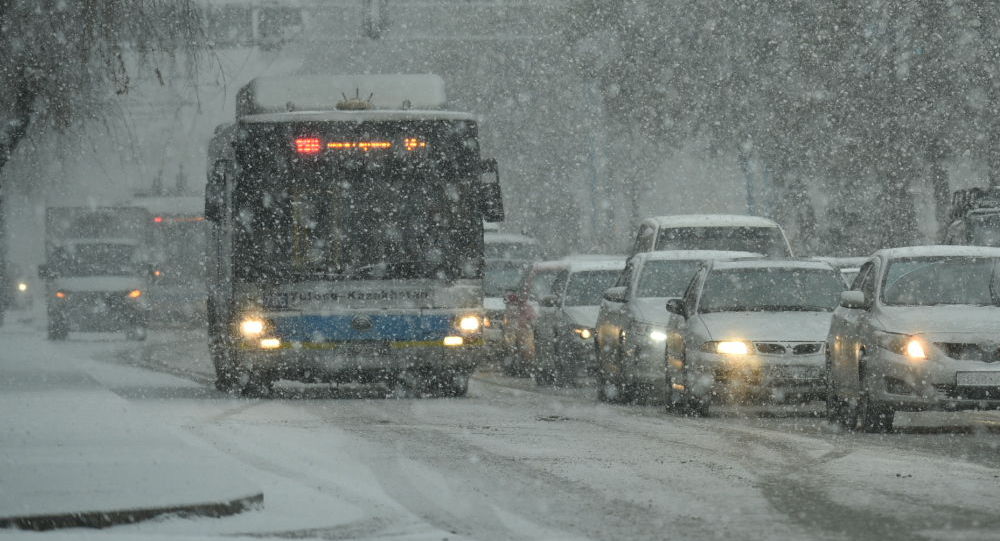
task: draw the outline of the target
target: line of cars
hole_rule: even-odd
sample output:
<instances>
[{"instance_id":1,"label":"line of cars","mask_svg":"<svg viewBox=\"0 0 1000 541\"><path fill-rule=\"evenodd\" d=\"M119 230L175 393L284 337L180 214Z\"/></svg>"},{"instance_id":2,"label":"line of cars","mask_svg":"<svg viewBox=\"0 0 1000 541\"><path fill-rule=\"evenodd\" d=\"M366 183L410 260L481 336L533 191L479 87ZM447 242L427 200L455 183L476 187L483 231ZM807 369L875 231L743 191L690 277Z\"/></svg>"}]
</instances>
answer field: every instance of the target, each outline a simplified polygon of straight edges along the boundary
<instances>
[{"instance_id":1,"label":"line of cars","mask_svg":"<svg viewBox=\"0 0 1000 541\"><path fill-rule=\"evenodd\" d=\"M575 257L533 264L525 269L516 288L507 294L503 325L504 371L511 375L531 376L540 384L571 383L585 371L594 376L600 400L621 402L654 401L680 411L703 414L716 402L825 400L828 419L847 428L876 432L891 430L895 411L946 409L1000 408L1000 249L962 246L928 246L882 250L865 259L793 258L778 224L758 218L701 215L654 218L643 222L629 257Z\"/></svg>"}]
</instances>

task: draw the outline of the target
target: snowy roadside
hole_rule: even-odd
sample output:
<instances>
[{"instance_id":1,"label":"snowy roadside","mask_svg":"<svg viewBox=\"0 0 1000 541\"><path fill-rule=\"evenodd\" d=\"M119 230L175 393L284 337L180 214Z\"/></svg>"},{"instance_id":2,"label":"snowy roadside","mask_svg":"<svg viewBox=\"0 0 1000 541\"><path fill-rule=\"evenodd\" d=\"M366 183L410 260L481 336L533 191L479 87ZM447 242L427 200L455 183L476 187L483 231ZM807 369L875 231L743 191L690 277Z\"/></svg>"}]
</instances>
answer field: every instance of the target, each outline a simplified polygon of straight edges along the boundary
<instances>
[{"instance_id":1,"label":"snowy roadside","mask_svg":"<svg viewBox=\"0 0 1000 541\"><path fill-rule=\"evenodd\" d=\"M52 344L25 328L11 325L0 336L3 352L0 356L0 445L0 527L46 529L79 526L99 527L138 521L168 513L219 516L237 513L263 502L263 494L256 485L244 479L228 458L220 453L192 446L153 416L140 411L100 384L86 369L93 364L86 357L86 350L107 345L91 343Z\"/></svg>"}]
</instances>

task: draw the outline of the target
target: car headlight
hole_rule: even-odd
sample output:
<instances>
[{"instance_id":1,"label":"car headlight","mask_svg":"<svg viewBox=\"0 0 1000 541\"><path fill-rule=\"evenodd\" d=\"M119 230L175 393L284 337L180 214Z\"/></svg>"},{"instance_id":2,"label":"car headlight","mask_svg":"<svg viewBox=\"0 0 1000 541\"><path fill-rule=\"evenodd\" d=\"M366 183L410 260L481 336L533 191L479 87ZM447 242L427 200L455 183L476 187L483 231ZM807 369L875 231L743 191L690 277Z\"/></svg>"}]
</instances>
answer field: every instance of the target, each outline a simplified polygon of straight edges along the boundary
<instances>
[{"instance_id":1,"label":"car headlight","mask_svg":"<svg viewBox=\"0 0 1000 541\"><path fill-rule=\"evenodd\" d=\"M247 338L251 338L259 336L264 332L265 326L264 320L254 317L248 317L240 322L240 331L243 336Z\"/></svg>"},{"instance_id":2,"label":"car headlight","mask_svg":"<svg viewBox=\"0 0 1000 541\"><path fill-rule=\"evenodd\" d=\"M750 355L751 349L749 342L737 340L728 340L726 341L709 341L702 344L699 349L704 352L728 355Z\"/></svg>"},{"instance_id":3,"label":"car headlight","mask_svg":"<svg viewBox=\"0 0 1000 541\"><path fill-rule=\"evenodd\" d=\"M475 315L467 315L459 318L455 326L460 330L466 332L474 332L479 330L482 326L482 317Z\"/></svg>"},{"instance_id":4,"label":"car headlight","mask_svg":"<svg viewBox=\"0 0 1000 541\"><path fill-rule=\"evenodd\" d=\"M657 329L653 329L647 335L649 339L653 342L665 342L667 339L667 335L664 331Z\"/></svg>"},{"instance_id":5,"label":"car headlight","mask_svg":"<svg viewBox=\"0 0 1000 541\"><path fill-rule=\"evenodd\" d=\"M594 333L593 329L583 327L573 328L573 332L579 336L582 340L588 340L592 338Z\"/></svg>"},{"instance_id":6,"label":"car headlight","mask_svg":"<svg viewBox=\"0 0 1000 541\"><path fill-rule=\"evenodd\" d=\"M916 336L901 334L878 332L876 335L876 340L879 347L903 356L912 361L922 361L928 358L929 348L925 341Z\"/></svg>"},{"instance_id":7,"label":"car headlight","mask_svg":"<svg viewBox=\"0 0 1000 541\"><path fill-rule=\"evenodd\" d=\"M28 288L28 284L25 282L19 282L17 285L17 290L20 292L27 292Z\"/></svg>"}]
</instances>

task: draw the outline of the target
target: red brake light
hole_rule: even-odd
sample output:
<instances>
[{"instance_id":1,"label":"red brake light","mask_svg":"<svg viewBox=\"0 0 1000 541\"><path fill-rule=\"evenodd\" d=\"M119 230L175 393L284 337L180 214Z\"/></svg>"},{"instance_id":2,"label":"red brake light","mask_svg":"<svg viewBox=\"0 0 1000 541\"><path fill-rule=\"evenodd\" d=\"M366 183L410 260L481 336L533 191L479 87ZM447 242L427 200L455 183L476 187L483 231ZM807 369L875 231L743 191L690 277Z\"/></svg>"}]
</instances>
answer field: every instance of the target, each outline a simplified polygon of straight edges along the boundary
<instances>
[{"instance_id":1,"label":"red brake light","mask_svg":"<svg viewBox=\"0 0 1000 541\"><path fill-rule=\"evenodd\" d=\"M164 220L162 216L157 216L153 218L153 221L156 223L162 223Z\"/></svg>"},{"instance_id":2,"label":"red brake light","mask_svg":"<svg viewBox=\"0 0 1000 541\"><path fill-rule=\"evenodd\" d=\"M321 143L319 138L311 137L307 138L295 138L295 148L297 153L310 155L319 153L321 149Z\"/></svg>"}]
</instances>

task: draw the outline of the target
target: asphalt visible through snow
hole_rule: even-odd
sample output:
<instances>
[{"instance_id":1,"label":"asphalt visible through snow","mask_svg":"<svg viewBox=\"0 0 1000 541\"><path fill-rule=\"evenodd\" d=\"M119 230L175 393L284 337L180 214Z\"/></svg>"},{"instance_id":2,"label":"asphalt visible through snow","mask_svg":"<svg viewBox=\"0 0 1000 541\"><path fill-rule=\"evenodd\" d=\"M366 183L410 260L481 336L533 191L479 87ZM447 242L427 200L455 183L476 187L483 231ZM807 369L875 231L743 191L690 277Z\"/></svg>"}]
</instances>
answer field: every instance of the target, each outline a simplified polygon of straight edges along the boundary
<instances>
[{"instance_id":1,"label":"asphalt visible through snow","mask_svg":"<svg viewBox=\"0 0 1000 541\"><path fill-rule=\"evenodd\" d=\"M597 404L593 388L539 388L529 381L480 371L471 383L468 397L457 399L390 399L377 389L281 383L275 399L249 400L214 391L203 335L196 331L161 331L141 345L114 338L66 342L66 349L84 350L107 368L95 377L137 407L146 409L197 444L220 450L264 490L264 506L232 518L173 518L114 528L106 532L158 536L247 536L252 538L403 539L1000 539L1000 417L990 413L913 415L900 420L897 432L883 435L839 433L821 419L821 403L718 408L709 418L689 418L665 413L658 407Z\"/></svg>"}]
</instances>

